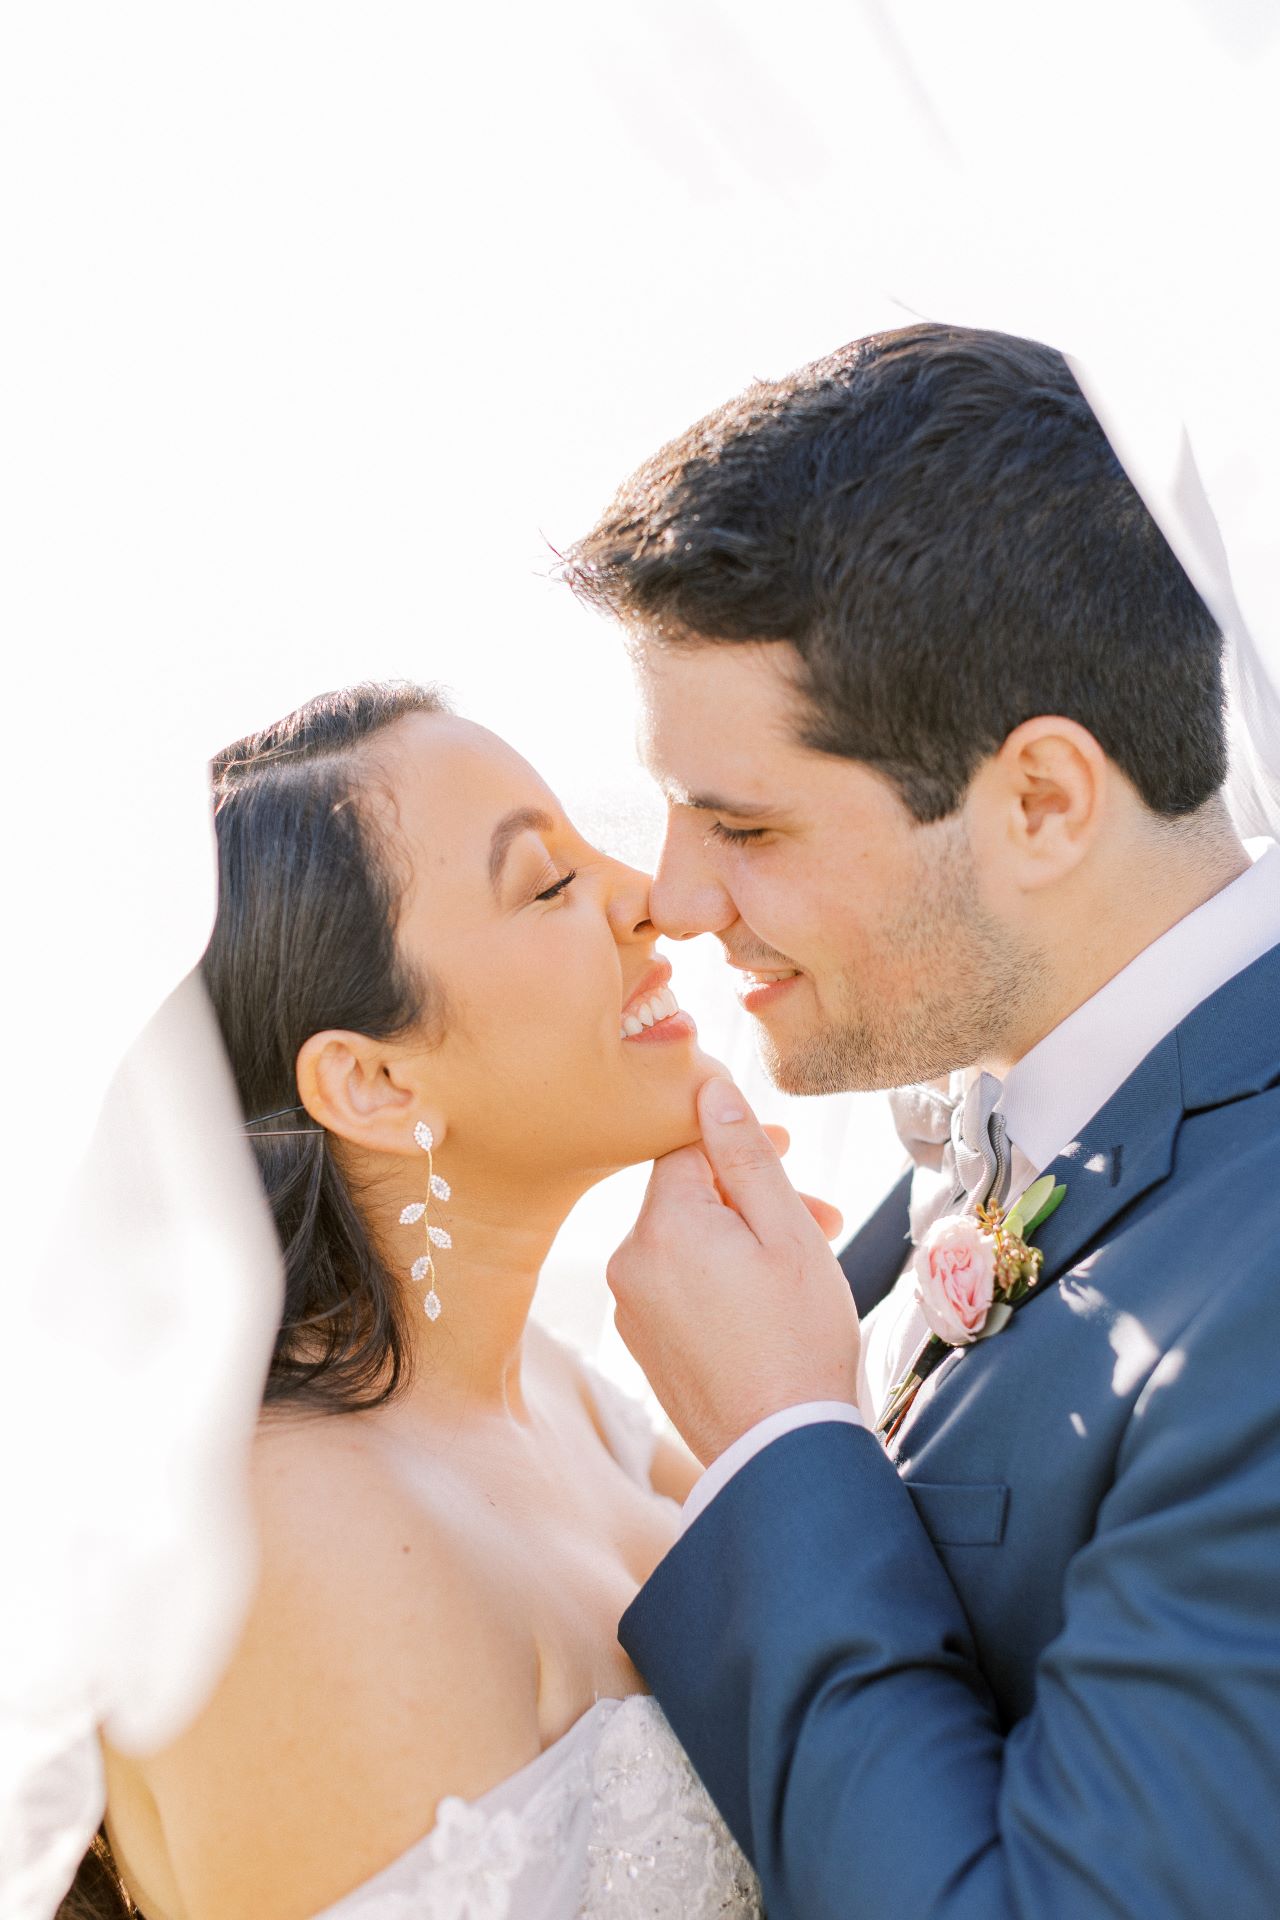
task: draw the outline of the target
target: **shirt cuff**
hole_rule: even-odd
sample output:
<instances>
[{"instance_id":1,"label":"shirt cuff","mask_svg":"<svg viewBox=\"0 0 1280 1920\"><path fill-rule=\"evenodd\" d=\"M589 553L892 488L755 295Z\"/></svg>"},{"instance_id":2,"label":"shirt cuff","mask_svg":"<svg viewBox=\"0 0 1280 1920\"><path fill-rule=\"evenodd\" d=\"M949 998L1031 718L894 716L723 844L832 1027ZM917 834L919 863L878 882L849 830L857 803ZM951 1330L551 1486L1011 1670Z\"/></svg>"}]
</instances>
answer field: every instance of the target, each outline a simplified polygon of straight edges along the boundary
<instances>
[{"instance_id":1,"label":"shirt cuff","mask_svg":"<svg viewBox=\"0 0 1280 1920\"><path fill-rule=\"evenodd\" d=\"M695 1483L682 1507L681 1532L688 1529L736 1474L761 1451L785 1434L813 1424L833 1421L858 1426L866 1425L858 1409L850 1403L839 1401L803 1403L768 1416L737 1439L709 1466Z\"/></svg>"}]
</instances>

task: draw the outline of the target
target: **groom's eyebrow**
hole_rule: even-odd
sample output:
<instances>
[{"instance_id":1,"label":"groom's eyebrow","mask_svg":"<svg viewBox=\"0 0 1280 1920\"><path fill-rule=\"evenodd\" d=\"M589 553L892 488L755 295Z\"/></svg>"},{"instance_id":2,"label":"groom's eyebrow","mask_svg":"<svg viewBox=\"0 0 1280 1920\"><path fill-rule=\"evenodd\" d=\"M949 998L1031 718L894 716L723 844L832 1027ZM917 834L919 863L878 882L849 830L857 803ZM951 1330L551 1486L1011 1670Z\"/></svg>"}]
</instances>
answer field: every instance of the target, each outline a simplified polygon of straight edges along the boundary
<instances>
[{"instance_id":1,"label":"groom's eyebrow","mask_svg":"<svg viewBox=\"0 0 1280 1920\"><path fill-rule=\"evenodd\" d=\"M761 817L776 810L769 805L747 803L714 793L689 793L676 789L669 793L669 798L693 810L726 813L738 818L749 819Z\"/></svg>"},{"instance_id":2,"label":"groom's eyebrow","mask_svg":"<svg viewBox=\"0 0 1280 1920\"><path fill-rule=\"evenodd\" d=\"M489 875L491 887L497 892L507 855L513 842L523 833L530 830L548 833L555 830L555 820L546 812L537 808L523 807L509 812L495 826L491 840L489 855Z\"/></svg>"}]
</instances>

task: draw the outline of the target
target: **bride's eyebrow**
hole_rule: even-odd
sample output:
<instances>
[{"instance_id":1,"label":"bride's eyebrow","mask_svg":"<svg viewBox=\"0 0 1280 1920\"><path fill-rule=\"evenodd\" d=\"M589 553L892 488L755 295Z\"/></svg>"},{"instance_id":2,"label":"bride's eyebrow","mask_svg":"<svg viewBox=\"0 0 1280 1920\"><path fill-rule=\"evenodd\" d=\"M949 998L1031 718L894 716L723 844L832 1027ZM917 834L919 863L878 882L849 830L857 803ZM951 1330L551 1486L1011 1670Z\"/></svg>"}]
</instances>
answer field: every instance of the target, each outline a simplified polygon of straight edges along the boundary
<instances>
[{"instance_id":1,"label":"bride's eyebrow","mask_svg":"<svg viewBox=\"0 0 1280 1920\"><path fill-rule=\"evenodd\" d=\"M523 833L531 830L547 833L553 832L556 824L552 816L540 809L524 807L513 810L501 818L493 830L489 854L489 878L492 889L497 892L506 858L512 844Z\"/></svg>"}]
</instances>

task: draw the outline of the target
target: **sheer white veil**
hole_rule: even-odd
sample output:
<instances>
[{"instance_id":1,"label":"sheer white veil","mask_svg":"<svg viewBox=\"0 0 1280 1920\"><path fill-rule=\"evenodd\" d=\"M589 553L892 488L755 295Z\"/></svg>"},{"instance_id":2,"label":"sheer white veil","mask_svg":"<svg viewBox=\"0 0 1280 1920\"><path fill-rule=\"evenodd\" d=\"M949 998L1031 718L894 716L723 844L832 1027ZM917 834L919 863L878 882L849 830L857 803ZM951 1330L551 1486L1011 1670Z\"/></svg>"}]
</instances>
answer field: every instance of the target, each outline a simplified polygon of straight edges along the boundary
<instances>
[{"instance_id":1,"label":"sheer white veil","mask_svg":"<svg viewBox=\"0 0 1280 1920\"><path fill-rule=\"evenodd\" d=\"M1226 712L1230 765L1226 796L1237 829L1244 836L1280 839L1280 693L1242 611L1219 521L1202 477L1188 429L1172 408L1169 386L1153 387L1150 370L1122 369L1113 357L1103 368L1076 358L1073 368L1128 472L1223 632Z\"/></svg>"},{"instance_id":2,"label":"sheer white veil","mask_svg":"<svg viewBox=\"0 0 1280 1920\"><path fill-rule=\"evenodd\" d=\"M1232 761L1227 793L1232 812L1241 833L1280 840L1280 695L1251 636L1240 626L1228 634L1227 670L1229 702L1228 723L1232 749Z\"/></svg>"}]
</instances>

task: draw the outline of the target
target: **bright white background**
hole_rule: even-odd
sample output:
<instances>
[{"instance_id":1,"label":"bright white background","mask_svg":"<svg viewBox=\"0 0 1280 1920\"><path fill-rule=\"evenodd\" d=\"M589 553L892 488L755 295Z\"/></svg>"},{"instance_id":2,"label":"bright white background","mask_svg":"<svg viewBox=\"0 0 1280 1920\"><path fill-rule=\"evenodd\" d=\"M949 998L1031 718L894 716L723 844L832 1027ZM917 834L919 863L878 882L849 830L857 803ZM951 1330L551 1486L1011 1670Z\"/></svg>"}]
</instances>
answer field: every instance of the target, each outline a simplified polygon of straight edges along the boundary
<instances>
[{"instance_id":1,"label":"bright white background","mask_svg":"<svg viewBox=\"0 0 1280 1920\"><path fill-rule=\"evenodd\" d=\"M537 762L583 814L634 794L626 669L611 633L547 579L551 550L582 530L635 461L756 373L773 374L912 310L1041 331L1069 348L1158 372L1198 422L1238 571L1266 634L1280 633L1270 559L1277 376L1268 347L1278 10L1237 0L1042 9L867 1L841 8L669 0L619 7L264 4L43 6L12 11L0 68L6 327L9 828L14 847L9 1123L48 1202L86 1139L104 1080L130 1037L201 951L212 903L202 766L210 750L322 688L371 674L436 678Z\"/></svg>"},{"instance_id":2,"label":"bright white background","mask_svg":"<svg viewBox=\"0 0 1280 1920\"><path fill-rule=\"evenodd\" d=\"M1280 635L1272 546L1277 375L1268 345L1278 9L1246 0L1182 0L1056 9L869 0L843 7L675 0L612 7L271 4L40 6L10 12L0 69L4 211L8 813L12 852L7 1124L40 1246L109 1074L134 1032L200 953L213 904L202 764L215 747L320 689L369 674L436 678L545 770L584 819L642 815L626 671L613 635L547 579L552 549L581 531L636 460L755 374L772 374L911 311L1033 330L1121 369L1111 399L1138 364L1189 414L1256 632ZM829 1120L800 1116L798 1172L837 1180L855 1213L885 1169L874 1126L858 1124L863 1157L837 1166ZM714 969L696 983L715 1043ZM593 1207L591 1243L609 1240L614 1220Z\"/></svg>"},{"instance_id":3,"label":"bright white background","mask_svg":"<svg viewBox=\"0 0 1280 1920\"><path fill-rule=\"evenodd\" d=\"M5 795L8 849L4 1059L5 1258L4 1537L26 1576L5 1581L0 1660L20 1703L11 1747L0 1724L0 1842L7 1780L48 1730L47 1695L9 1659L15 1645L63 1662L67 1751L93 1720L135 1709L138 1734L188 1710L212 1660L235 1607L210 1570L235 1558L211 1520L228 1478L210 1435L243 1435L253 1410L225 1355L258 1353L269 1296L239 1293L257 1255L216 1225L225 1167L182 1217L155 1224L197 1173L219 1106L216 1063L147 1083L113 1140L124 1162L144 1138L157 1199L128 1211L138 1259L99 1176L73 1218L66 1197L115 1068L135 1034L200 955L214 904L204 765L212 750L321 689L371 675L444 680L463 709L512 739L613 846L642 855L654 822L633 759L629 681L614 635L548 580L552 550L581 532L636 461L744 383L916 314L1037 333L1082 356L1094 398L1173 539L1175 436L1161 406L1184 413L1258 644L1279 659L1280 364L1272 340L1280 11L1271 0L1083 0L1067 9L1010 0L650 0L429 8L423 1L41 4L7 9L0 48ZM795 1103L796 1172L857 1216L881 1193L897 1157L878 1100ZM556 1250L547 1311L590 1343L606 1319L602 1264L637 1201L636 1175L585 1202ZM682 954L680 983L708 1038L778 1118L729 1010L712 952ZM116 1295L145 1264L156 1302L140 1325L182 1331L181 1365L160 1341L129 1389ZM71 1664L62 1612L93 1555L101 1641ZM198 1465L176 1446L184 1381ZM127 1490L138 1565L120 1558Z\"/></svg>"},{"instance_id":4,"label":"bright white background","mask_svg":"<svg viewBox=\"0 0 1280 1920\"><path fill-rule=\"evenodd\" d=\"M634 764L629 678L614 633L548 579L553 552L588 525L623 475L654 446L758 373L778 372L870 327L903 320L829 203L841 127L822 132L816 108L832 109L830 63L791 47L789 78L769 52L767 10L703 6L476 8L448 16L422 6L268 6L27 10L4 64L9 279L10 537L16 592L10 623L10 821L22 910L10 942L19 1148L40 1142L33 1173L49 1206L89 1132L103 1083L135 1031L201 952L212 906L203 763L216 747L323 688L370 675L442 679L465 710L510 738L610 842L642 858L654 845L652 799ZM604 1288L577 1289L620 1235L638 1192L634 1178L586 1204L562 1246L560 1300L584 1336L604 1312ZM751 1050L725 1033L726 993L712 964L681 965L711 1043L749 1071ZM800 1174L845 1182L829 1113L795 1120ZM872 1195L892 1160L876 1103L871 1160L854 1181ZM861 60L858 22L836 29L842 58Z\"/></svg>"}]
</instances>

